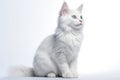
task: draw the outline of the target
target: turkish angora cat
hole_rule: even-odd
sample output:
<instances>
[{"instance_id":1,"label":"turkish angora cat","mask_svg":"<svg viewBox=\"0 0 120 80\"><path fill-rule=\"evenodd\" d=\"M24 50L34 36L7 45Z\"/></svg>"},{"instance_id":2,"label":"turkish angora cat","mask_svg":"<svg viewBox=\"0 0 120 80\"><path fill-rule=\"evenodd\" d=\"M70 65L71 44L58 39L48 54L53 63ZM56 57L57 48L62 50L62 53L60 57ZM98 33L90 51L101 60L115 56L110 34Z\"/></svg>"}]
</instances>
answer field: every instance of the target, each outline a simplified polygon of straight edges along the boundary
<instances>
[{"instance_id":1,"label":"turkish angora cat","mask_svg":"<svg viewBox=\"0 0 120 80\"><path fill-rule=\"evenodd\" d=\"M49 36L43 40L43 41L39 47L38 48L36 52L36 54L34 58L33 64L33 68L20 67L22 68L18 70L17 68L12 71L17 72L14 74L15 73L11 73L15 76L34 76L45 77L43 76L54 77L58 76L65 77L76 77L78 76L77 71L77 59L81 43L81 42L83 38L82 31L83 25L83 21L82 16L81 14L83 5L79 5L81 6L77 9L75 10L70 10L66 2L64 2L60 11L60 13L58 19L58 25L54 34Z\"/></svg>"}]
</instances>

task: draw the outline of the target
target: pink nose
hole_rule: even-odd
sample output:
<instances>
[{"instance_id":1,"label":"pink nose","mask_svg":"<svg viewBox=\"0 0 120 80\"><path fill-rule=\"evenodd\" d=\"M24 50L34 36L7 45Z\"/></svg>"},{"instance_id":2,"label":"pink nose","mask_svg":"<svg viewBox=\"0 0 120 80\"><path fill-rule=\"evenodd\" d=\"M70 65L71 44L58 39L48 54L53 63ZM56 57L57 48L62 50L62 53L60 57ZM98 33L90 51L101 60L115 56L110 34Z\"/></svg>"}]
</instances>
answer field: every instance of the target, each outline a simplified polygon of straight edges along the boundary
<instances>
[{"instance_id":1,"label":"pink nose","mask_svg":"<svg viewBox=\"0 0 120 80\"><path fill-rule=\"evenodd\" d=\"M82 22L82 20L78 20L81 22Z\"/></svg>"}]
</instances>

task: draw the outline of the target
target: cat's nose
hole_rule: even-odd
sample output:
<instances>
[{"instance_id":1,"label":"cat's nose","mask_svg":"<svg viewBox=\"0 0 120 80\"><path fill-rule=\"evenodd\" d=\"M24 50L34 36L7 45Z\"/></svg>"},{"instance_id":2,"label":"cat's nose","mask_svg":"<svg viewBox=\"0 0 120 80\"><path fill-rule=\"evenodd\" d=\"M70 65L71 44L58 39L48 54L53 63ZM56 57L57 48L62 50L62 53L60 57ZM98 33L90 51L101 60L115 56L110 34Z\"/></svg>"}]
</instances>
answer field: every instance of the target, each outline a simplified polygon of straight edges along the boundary
<instances>
[{"instance_id":1,"label":"cat's nose","mask_svg":"<svg viewBox=\"0 0 120 80\"><path fill-rule=\"evenodd\" d=\"M81 22L82 22L82 20L78 20Z\"/></svg>"}]
</instances>

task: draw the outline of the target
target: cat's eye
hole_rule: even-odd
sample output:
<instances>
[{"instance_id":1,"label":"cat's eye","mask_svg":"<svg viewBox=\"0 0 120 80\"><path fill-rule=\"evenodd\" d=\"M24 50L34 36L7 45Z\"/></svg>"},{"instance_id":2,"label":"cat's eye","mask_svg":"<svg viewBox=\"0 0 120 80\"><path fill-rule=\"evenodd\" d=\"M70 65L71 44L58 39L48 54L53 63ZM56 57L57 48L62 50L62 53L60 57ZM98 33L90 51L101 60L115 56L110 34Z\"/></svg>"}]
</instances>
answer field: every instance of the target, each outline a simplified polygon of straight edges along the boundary
<instances>
[{"instance_id":1,"label":"cat's eye","mask_svg":"<svg viewBox=\"0 0 120 80\"><path fill-rule=\"evenodd\" d=\"M80 15L80 19L83 19L82 15L81 17Z\"/></svg>"},{"instance_id":2,"label":"cat's eye","mask_svg":"<svg viewBox=\"0 0 120 80\"><path fill-rule=\"evenodd\" d=\"M72 15L72 18L76 19L77 17L74 15Z\"/></svg>"}]
</instances>

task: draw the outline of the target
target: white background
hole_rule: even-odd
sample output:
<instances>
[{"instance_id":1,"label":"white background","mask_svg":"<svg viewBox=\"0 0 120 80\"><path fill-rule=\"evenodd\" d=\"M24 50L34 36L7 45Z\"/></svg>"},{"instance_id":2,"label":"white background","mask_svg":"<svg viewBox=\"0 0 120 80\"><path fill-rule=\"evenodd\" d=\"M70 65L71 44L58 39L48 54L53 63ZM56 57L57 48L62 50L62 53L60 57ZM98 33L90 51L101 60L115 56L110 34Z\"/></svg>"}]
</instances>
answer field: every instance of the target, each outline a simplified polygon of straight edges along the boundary
<instances>
[{"instance_id":1,"label":"white background","mask_svg":"<svg viewBox=\"0 0 120 80\"><path fill-rule=\"evenodd\" d=\"M38 46L43 39L54 32L57 25L57 19L59 11L63 2L63 0L0 0L0 77L3 77L7 76L7 71L9 67L15 65L19 65L32 66L32 63L35 52ZM108 76L112 76L116 78L120 77L120 4L119 0L70 0L66 0L66 1L71 9L75 9L76 8L82 3L84 3L83 14L84 20L85 18L84 34L84 38L79 56L78 62L78 70L81 76L82 75L97 75Z\"/></svg>"}]
</instances>

